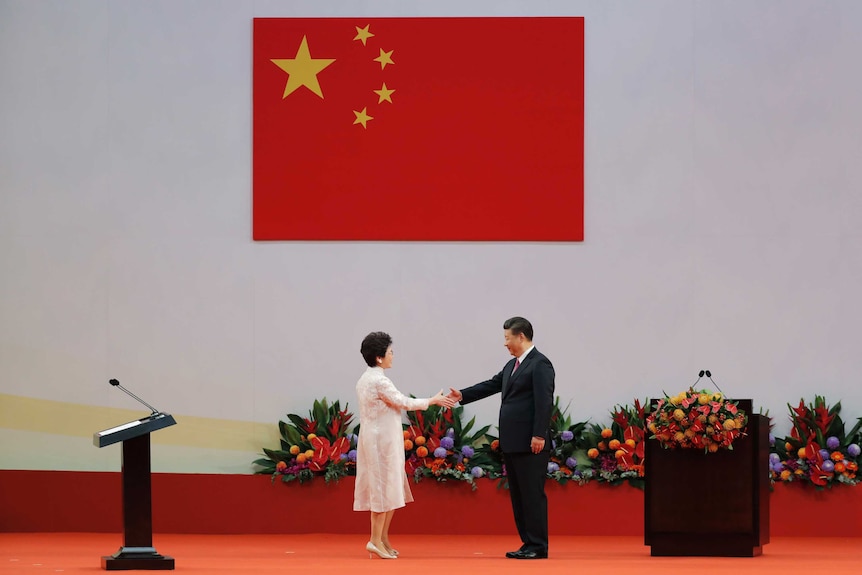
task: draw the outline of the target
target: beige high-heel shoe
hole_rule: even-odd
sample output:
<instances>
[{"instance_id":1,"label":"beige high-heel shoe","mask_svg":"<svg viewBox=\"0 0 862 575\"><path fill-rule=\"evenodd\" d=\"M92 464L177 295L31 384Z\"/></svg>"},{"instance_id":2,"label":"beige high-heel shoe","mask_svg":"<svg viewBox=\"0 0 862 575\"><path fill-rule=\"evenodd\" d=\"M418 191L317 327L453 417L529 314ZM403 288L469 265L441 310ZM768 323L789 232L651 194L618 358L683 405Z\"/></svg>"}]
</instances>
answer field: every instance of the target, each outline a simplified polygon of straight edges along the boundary
<instances>
[{"instance_id":1,"label":"beige high-heel shoe","mask_svg":"<svg viewBox=\"0 0 862 575\"><path fill-rule=\"evenodd\" d=\"M397 549L392 548L385 544L384 545L385 551L389 554L393 556L398 557L399 553Z\"/></svg>"},{"instance_id":2,"label":"beige high-heel shoe","mask_svg":"<svg viewBox=\"0 0 862 575\"><path fill-rule=\"evenodd\" d=\"M385 559L396 559L397 557L389 554L381 550L377 547L370 541L366 544L366 549L369 553L369 557L373 559L373 554L377 554L380 558Z\"/></svg>"}]
</instances>

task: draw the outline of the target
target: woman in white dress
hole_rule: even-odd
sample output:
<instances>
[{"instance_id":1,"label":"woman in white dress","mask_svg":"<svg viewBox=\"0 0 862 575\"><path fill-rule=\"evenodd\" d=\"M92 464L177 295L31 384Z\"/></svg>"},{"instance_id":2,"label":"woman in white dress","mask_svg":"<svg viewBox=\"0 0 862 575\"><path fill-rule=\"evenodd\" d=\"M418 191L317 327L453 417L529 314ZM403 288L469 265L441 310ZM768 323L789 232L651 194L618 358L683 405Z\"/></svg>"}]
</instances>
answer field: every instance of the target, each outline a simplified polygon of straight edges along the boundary
<instances>
[{"instance_id":1,"label":"woman in white dress","mask_svg":"<svg viewBox=\"0 0 862 575\"><path fill-rule=\"evenodd\" d=\"M387 333L373 332L364 338L361 347L361 353L368 366L356 385L359 405L360 430L358 436L354 501L353 511L371 511L371 538L366 547L369 552L385 559L396 559L399 552L391 547L389 539L389 528L395 510L413 501L405 469L404 441L402 427L402 410L426 410L430 405L453 406L455 402L440 392L433 397L421 399L410 398L398 391L390 379L384 375L384 369L391 367L393 358L392 339Z\"/></svg>"}]
</instances>

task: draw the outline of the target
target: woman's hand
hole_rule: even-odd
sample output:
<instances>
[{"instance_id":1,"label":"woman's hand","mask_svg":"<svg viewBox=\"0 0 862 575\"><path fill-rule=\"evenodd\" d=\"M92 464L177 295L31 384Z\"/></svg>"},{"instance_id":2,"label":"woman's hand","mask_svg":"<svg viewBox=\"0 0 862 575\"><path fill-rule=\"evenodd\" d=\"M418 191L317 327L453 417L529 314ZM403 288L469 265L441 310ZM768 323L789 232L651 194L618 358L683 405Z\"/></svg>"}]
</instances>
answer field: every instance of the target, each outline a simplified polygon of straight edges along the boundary
<instances>
[{"instance_id":1,"label":"woman's hand","mask_svg":"<svg viewBox=\"0 0 862 575\"><path fill-rule=\"evenodd\" d=\"M456 401L452 398L443 394L443 389L437 394L429 399L429 403L432 405L437 405L441 406L445 408L451 408L455 405Z\"/></svg>"}]
</instances>

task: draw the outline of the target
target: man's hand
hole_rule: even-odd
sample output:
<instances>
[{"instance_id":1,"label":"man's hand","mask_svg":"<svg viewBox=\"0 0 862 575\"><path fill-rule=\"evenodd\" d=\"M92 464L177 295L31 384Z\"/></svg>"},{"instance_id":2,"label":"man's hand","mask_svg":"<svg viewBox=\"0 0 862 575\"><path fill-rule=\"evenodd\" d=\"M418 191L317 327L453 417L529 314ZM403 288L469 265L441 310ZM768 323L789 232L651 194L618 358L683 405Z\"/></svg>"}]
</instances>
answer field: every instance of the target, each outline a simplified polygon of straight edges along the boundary
<instances>
[{"instance_id":1,"label":"man's hand","mask_svg":"<svg viewBox=\"0 0 862 575\"><path fill-rule=\"evenodd\" d=\"M545 443L544 438L534 436L531 440L531 450L534 454L538 454L543 450Z\"/></svg>"},{"instance_id":2,"label":"man's hand","mask_svg":"<svg viewBox=\"0 0 862 575\"><path fill-rule=\"evenodd\" d=\"M461 392L453 388L450 388L450 392L446 396L455 402L461 401L462 397L462 396Z\"/></svg>"}]
</instances>

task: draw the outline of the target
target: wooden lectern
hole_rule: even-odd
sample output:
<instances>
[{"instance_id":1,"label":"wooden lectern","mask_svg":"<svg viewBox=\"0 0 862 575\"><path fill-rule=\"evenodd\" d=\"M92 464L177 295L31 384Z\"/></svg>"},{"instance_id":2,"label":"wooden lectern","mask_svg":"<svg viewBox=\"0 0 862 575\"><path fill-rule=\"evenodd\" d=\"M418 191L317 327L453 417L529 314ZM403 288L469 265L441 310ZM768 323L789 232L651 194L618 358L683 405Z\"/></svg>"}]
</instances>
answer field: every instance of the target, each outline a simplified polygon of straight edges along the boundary
<instances>
[{"instance_id":1,"label":"wooden lectern","mask_svg":"<svg viewBox=\"0 0 862 575\"><path fill-rule=\"evenodd\" d=\"M770 499L768 417L752 414L752 404L750 400L738 400L738 406L748 414L747 436L736 438L732 449L709 453L695 449L664 449L656 439L648 439L645 448L645 544L651 547L651 556L719 556L750 557L762 555L762 546L769 542L769 503Z\"/></svg>"},{"instance_id":2,"label":"wooden lectern","mask_svg":"<svg viewBox=\"0 0 862 575\"><path fill-rule=\"evenodd\" d=\"M154 413L148 417L95 433L93 439L95 446L100 448L122 441L122 495L124 534L124 544L114 555L101 557L101 567L106 570L173 570L175 566L174 558L160 555L152 545L151 465L150 452L150 433L175 424L173 416L162 413Z\"/></svg>"}]
</instances>

